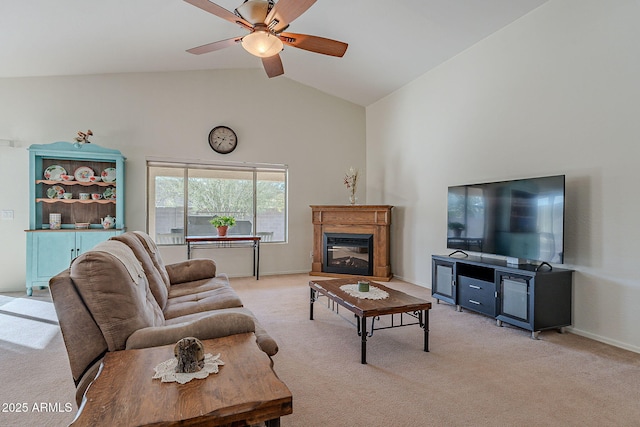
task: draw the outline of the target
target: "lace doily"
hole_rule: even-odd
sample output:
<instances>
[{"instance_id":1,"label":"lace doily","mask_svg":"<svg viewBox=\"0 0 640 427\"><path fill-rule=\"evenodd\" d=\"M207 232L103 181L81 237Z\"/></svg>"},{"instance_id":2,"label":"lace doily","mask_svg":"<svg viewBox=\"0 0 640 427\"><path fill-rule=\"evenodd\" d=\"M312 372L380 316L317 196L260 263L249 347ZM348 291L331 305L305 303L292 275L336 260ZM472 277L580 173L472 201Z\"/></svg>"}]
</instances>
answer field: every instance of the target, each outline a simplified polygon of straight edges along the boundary
<instances>
[{"instance_id":1,"label":"lace doily","mask_svg":"<svg viewBox=\"0 0 640 427\"><path fill-rule=\"evenodd\" d=\"M177 365L177 359L173 358L160 363L154 368L155 372L153 379L161 379L161 382L177 382L181 384L185 384L195 378L200 379L206 378L210 373L218 373L220 365L224 365L224 362L220 358L220 354L214 355L207 353L204 360L204 366L200 371L192 373L178 373L174 371Z\"/></svg>"},{"instance_id":2,"label":"lace doily","mask_svg":"<svg viewBox=\"0 0 640 427\"><path fill-rule=\"evenodd\" d=\"M340 289L348 294L357 298L366 299L372 299L377 300L389 298L389 294L385 291L378 288L374 286L370 286L368 292L360 292L358 289L359 284L348 284L340 287Z\"/></svg>"}]
</instances>

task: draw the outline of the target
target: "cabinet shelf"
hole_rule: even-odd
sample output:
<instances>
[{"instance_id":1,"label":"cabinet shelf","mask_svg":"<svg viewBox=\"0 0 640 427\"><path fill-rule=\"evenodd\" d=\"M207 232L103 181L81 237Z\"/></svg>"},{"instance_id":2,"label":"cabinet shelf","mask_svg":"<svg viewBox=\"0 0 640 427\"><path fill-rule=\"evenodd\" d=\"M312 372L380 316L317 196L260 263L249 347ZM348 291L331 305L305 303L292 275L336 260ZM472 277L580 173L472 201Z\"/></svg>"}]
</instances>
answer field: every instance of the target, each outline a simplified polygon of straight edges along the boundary
<instances>
[{"instance_id":1,"label":"cabinet shelf","mask_svg":"<svg viewBox=\"0 0 640 427\"><path fill-rule=\"evenodd\" d=\"M86 204L116 204L116 199L83 200L77 199L66 199L52 198L54 199L46 198L37 198L36 201L38 203L60 203L73 204L77 203Z\"/></svg>"},{"instance_id":2,"label":"cabinet shelf","mask_svg":"<svg viewBox=\"0 0 640 427\"><path fill-rule=\"evenodd\" d=\"M105 182L101 181L95 182L68 181L41 180L36 180L35 182L36 184L59 185L72 185L91 186L112 187L116 187L116 182Z\"/></svg>"}]
</instances>

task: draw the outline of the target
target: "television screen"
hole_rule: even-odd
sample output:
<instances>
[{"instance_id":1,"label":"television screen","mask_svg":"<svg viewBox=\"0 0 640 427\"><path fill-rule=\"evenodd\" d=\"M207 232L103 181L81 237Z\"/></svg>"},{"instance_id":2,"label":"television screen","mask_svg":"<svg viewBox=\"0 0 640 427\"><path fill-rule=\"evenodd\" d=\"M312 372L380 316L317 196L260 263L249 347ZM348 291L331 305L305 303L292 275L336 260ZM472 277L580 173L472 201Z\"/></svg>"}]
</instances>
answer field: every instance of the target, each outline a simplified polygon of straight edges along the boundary
<instances>
[{"instance_id":1,"label":"television screen","mask_svg":"<svg viewBox=\"0 0 640 427\"><path fill-rule=\"evenodd\" d=\"M498 255L523 260L564 263L564 221L565 175L448 187L448 221L447 248Z\"/></svg>"}]
</instances>

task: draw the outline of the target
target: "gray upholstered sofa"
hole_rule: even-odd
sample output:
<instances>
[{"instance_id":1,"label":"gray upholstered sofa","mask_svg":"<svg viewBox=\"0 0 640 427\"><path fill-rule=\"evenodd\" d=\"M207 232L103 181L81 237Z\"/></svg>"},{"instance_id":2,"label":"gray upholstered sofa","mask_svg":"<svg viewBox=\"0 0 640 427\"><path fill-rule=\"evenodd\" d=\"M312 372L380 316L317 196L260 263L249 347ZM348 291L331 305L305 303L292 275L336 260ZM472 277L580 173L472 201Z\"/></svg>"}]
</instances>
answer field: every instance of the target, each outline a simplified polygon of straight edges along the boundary
<instances>
[{"instance_id":1,"label":"gray upholstered sofa","mask_svg":"<svg viewBox=\"0 0 640 427\"><path fill-rule=\"evenodd\" d=\"M215 261L207 259L196 259L169 265L164 264L156 245L147 234L140 232L127 232L100 244L76 258L69 269L50 279L50 289L69 359L72 375L77 388L76 399L79 404L87 387L94 378L106 352L171 344L187 336L194 336L202 340L255 331L257 345L271 357L278 352L277 344L258 323L254 315L246 308L230 285L226 274L217 274Z\"/></svg>"}]
</instances>

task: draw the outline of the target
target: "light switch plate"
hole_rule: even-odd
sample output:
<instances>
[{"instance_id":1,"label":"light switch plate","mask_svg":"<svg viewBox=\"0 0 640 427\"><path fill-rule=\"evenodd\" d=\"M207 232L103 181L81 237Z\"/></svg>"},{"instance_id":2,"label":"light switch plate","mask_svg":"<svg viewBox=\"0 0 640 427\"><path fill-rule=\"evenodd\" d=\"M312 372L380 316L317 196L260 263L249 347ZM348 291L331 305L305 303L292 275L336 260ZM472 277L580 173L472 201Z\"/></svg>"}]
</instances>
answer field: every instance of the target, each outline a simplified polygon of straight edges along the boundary
<instances>
[{"instance_id":1,"label":"light switch plate","mask_svg":"<svg viewBox=\"0 0 640 427\"><path fill-rule=\"evenodd\" d=\"M4 210L0 211L0 219L3 220L13 220L14 218L14 211L12 210Z\"/></svg>"}]
</instances>

